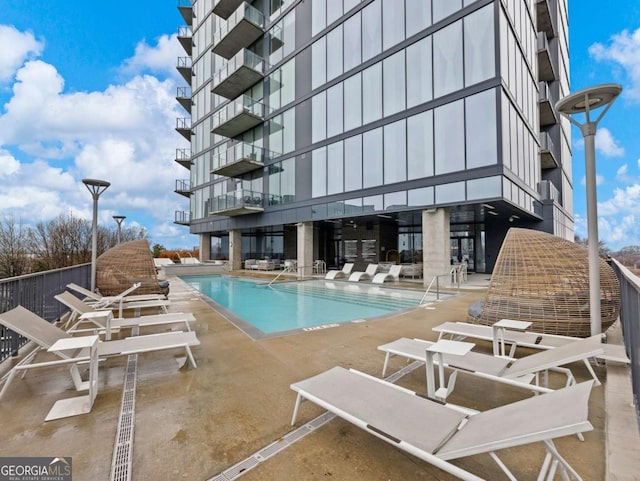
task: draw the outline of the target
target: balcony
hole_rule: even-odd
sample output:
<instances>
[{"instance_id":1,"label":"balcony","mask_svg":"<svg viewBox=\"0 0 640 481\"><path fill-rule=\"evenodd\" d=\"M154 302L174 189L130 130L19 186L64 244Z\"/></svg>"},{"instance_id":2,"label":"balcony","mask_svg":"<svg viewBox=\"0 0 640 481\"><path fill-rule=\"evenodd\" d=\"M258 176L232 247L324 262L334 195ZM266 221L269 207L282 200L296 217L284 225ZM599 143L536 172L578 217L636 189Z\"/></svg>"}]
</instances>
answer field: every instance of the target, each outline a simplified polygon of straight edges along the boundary
<instances>
[{"instance_id":1,"label":"balcony","mask_svg":"<svg viewBox=\"0 0 640 481\"><path fill-rule=\"evenodd\" d=\"M548 132L540 132L540 160L542 169L551 169L559 167L555 151L555 146Z\"/></svg>"},{"instance_id":2,"label":"balcony","mask_svg":"<svg viewBox=\"0 0 640 481\"><path fill-rule=\"evenodd\" d=\"M186 211L175 211L174 218L174 223L176 224L188 226L190 225L190 212Z\"/></svg>"},{"instance_id":3,"label":"balcony","mask_svg":"<svg viewBox=\"0 0 640 481\"><path fill-rule=\"evenodd\" d=\"M543 180L538 183L538 192L542 200L552 200L560 203L560 197L559 192L557 188L552 181L548 180Z\"/></svg>"},{"instance_id":4,"label":"balcony","mask_svg":"<svg viewBox=\"0 0 640 481\"><path fill-rule=\"evenodd\" d=\"M213 93L224 97L228 99L234 99L258 82L264 78L265 64L265 60L249 50L242 49L235 55L219 70L215 74L213 78Z\"/></svg>"},{"instance_id":5,"label":"balcony","mask_svg":"<svg viewBox=\"0 0 640 481\"><path fill-rule=\"evenodd\" d=\"M537 31L546 33L548 38L552 38L556 36L555 26L557 15L552 14L549 0L537 0L536 4L537 18Z\"/></svg>"},{"instance_id":6,"label":"balcony","mask_svg":"<svg viewBox=\"0 0 640 481\"><path fill-rule=\"evenodd\" d=\"M191 118L187 117L188 118L176 118L176 131L182 135L186 140L191 141Z\"/></svg>"},{"instance_id":7,"label":"balcony","mask_svg":"<svg viewBox=\"0 0 640 481\"><path fill-rule=\"evenodd\" d=\"M180 73L187 83L191 84L193 75L192 70L192 61L191 57L178 57L178 61L176 67L179 73Z\"/></svg>"},{"instance_id":8,"label":"balcony","mask_svg":"<svg viewBox=\"0 0 640 481\"><path fill-rule=\"evenodd\" d=\"M232 145L226 150L213 157L212 162L213 169L210 173L214 174L237 178L247 173L264 167L264 162L275 154L262 148L244 142L240 142Z\"/></svg>"},{"instance_id":9,"label":"balcony","mask_svg":"<svg viewBox=\"0 0 640 481\"><path fill-rule=\"evenodd\" d=\"M183 18L188 25L192 25L193 21L193 9L191 4L191 0L178 0L178 9Z\"/></svg>"},{"instance_id":10,"label":"balcony","mask_svg":"<svg viewBox=\"0 0 640 481\"><path fill-rule=\"evenodd\" d=\"M187 148L177 148L176 151L175 161L182 166L190 170L191 164L191 150Z\"/></svg>"},{"instance_id":11,"label":"balcony","mask_svg":"<svg viewBox=\"0 0 640 481\"><path fill-rule=\"evenodd\" d=\"M538 102L539 108L540 126L543 127L555 124L558 122L557 116L554 107L555 99L548 84L545 82L539 82L539 97Z\"/></svg>"},{"instance_id":12,"label":"balcony","mask_svg":"<svg viewBox=\"0 0 640 481\"><path fill-rule=\"evenodd\" d=\"M177 87L176 99L185 110L191 115L192 99L192 94L191 87L179 86L181 87Z\"/></svg>"},{"instance_id":13,"label":"balcony","mask_svg":"<svg viewBox=\"0 0 640 481\"><path fill-rule=\"evenodd\" d=\"M538 80L548 82L556 80L555 66L557 63L557 55L554 56L552 48L555 46L557 50L557 41L549 42L545 33L539 31L537 41L538 71Z\"/></svg>"},{"instance_id":14,"label":"balcony","mask_svg":"<svg viewBox=\"0 0 640 481\"><path fill-rule=\"evenodd\" d=\"M227 20L229 16L242 4L244 0L214 0L213 12L220 17Z\"/></svg>"},{"instance_id":15,"label":"balcony","mask_svg":"<svg viewBox=\"0 0 640 481\"><path fill-rule=\"evenodd\" d=\"M178 194L182 195L186 197L190 197L191 195L191 185L190 180L182 180L178 179L175 183L176 186L174 192Z\"/></svg>"},{"instance_id":16,"label":"balcony","mask_svg":"<svg viewBox=\"0 0 640 481\"><path fill-rule=\"evenodd\" d=\"M264 193L246 190L239 190L234 192L212 198L208 200L208 211L209 215L237 216L264 212L263 203Z\"/></svg>"},{"instance_id":17,"label":"balcony","mask_svg":"<svg viewBox=\"0 0 640 481\"><path fill-rule=\"evenodd\" d=\"M193 41L191 28L187 25L178 27L178 33L177 38L187 54L190 55L192 54Z\"/></svg>"},{"instance_id":18,"label":"balcony","mask_svg":"<svg viewBox=\"0 0 640 481\"><path fill-rule=\"evenodd\" d=\"M214 34L214 43L213 52L229 60L242 49L248 47L264 34L264 17L261 12L245 2L237 8L229 18Z\"/></svg>"},{"instance_id":19,"label":"balcony","mask_svg":"<svg viewBox=\"0 0 640 481\"><path fill-rule=\"evenodd\" d=\"M214 116L212 122L212 133L232 138L264 122L265 112L265 106L260 102L244 94L228 104L217 112Z\"/></svg>"}]
</instances>

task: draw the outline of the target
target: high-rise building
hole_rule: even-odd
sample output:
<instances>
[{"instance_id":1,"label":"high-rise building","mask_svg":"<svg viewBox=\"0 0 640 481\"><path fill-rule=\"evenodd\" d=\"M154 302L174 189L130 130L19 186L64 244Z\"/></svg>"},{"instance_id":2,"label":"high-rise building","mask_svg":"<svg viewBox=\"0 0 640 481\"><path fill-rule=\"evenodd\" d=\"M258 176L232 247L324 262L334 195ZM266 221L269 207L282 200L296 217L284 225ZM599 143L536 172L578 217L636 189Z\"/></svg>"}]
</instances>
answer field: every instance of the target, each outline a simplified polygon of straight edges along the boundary
<instances>
[{"instance_id":1,"label":"high-rise building","mask_svg":"<svg viewBox=\"0 0 640 481\"><path fill-rule=\"evenodd\" d=\"M176 221L200 236L201 256L207 259L228 259L235 269L247 258L295 259L303 272L320 259L332 268L353 261L357 267L384 262L420 265L425 281L448 270L451 263L466 262L470 271L491 272L506 231L512 226L534 228L573 240L573 222L570 127L554 110L555 101L569 93L567 0L291 0L179 0L179 10L186 22L177 35L186 53L176 65L190 87L178 87L178 99L190 116L177 119L177 130L191 143L191 149L178 149L176 161L189 170L190 179L177 182L176 192L190 197L190 212L176 212Z\"/></svg>"}]
</instances>

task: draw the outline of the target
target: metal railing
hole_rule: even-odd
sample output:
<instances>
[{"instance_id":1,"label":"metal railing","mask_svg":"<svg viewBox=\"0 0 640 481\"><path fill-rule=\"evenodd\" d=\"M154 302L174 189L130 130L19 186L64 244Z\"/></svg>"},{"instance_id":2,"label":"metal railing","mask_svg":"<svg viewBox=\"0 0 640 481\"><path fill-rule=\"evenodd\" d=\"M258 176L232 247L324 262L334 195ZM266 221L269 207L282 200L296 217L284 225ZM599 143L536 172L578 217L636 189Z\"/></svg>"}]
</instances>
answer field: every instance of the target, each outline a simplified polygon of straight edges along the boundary
<instances>
[{"instance_id":1,"label":"metal railing","mask_svg":"<svg viewBox=\"0 0 640 481\"><path fill-rule=\"evenodd\" d=\"M210 214L230 209L245 207L252 207L259 208L263 207L264 200L264 194L261 192L246 190L238 190L233 192L211 198L208 201L207 209Z\"/></svg>"},{"instance_id":2,"label":"metal railing","mask_svg":"<svg viewBox=\"0 0 640 481\"><path fill-rule=\"evenodd\" d=\"M242 67L246 67L251 69L264 75L266 64L265 60L255 53L247 49L241 49L239 52L226 62L223 65L213 76L213 85L217 86Z\"/></svg>"},{"instance_id":3,"label":"metal railing","mask_svg":"<svg viewBox=\"0 0 640 481\"><path fill-rule=\"evenodd\" d=\"M264 28L264 15L257 9L245 1L243 4L239 6L236 10L226 21L222 23L220 27L214 34L214 44L218 43L243 20L246 20L261 28Z\"/></svg>"},{"instance_id":4,"label":"metal railing","mask_svg":"<svg viewBox=\"0 0 640 481\"><path fill-rule=\"evenodd\" d=\"M638 423L640 427L640 354L640 311L640 278L634 274L616 260L612 258L611 266L619 279L621 291L621 309L620 318L625 346L627 354L631 362L631 377L635 409Z\"/></svg>"},{"instance_id":5,"label":"metal railing","mask_svg":"<svg viewBox=\"0 0 640 481\"><path fill-rule=\"evenodd\" d=\"M5 312L20 305L51 322L57 320L67 309L53 297L66 289L66 285L72 282L85 287L90 285L90 263L76 266L15 277L0 279L0 312ZM18 349L26 344L28 340L11 331L0 326L0 362L13 355L17 354Z\"/></svg>"}]
</instances>

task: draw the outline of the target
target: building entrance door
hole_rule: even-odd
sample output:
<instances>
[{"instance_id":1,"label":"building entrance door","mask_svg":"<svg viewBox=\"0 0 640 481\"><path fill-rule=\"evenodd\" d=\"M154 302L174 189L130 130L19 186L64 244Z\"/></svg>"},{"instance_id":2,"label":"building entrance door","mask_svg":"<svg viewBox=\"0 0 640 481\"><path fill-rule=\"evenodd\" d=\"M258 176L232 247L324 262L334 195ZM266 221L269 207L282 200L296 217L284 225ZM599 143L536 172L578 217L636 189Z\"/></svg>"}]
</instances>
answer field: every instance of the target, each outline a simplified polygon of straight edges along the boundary
<instances>
[{"instance_id":1,"label":"building entrance door","mask_svg":"<svg viewBox=\"0 0 640 481\"><path fill-rule=\"evenodd\" d=\"M463 262L467 263L469 271L475 271L475 239L472 237L458 237L450 239L451 259L453 264L457 264Z\"/></svg>"}]
</instances>

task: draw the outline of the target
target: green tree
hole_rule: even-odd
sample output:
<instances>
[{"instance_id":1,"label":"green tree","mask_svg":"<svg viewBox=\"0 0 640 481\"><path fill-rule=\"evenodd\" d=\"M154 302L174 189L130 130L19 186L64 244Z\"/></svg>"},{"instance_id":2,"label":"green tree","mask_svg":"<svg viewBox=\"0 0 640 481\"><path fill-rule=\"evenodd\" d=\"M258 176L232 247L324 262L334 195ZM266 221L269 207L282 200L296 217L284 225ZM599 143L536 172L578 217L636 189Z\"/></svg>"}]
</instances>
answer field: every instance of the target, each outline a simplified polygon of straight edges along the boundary
<instances>
[{"instance_id":1,"label":"green tree","mask_svg":"<svg viewBox=\"0 0 640 481\"><path fill-rule=\"evenodd\" d=\"M166 248L162 245L157 243L153 245L152 249L152 253L154 258L159 258L162 253L162 252L166 251Z\"/></svg>"}]
</instances>

